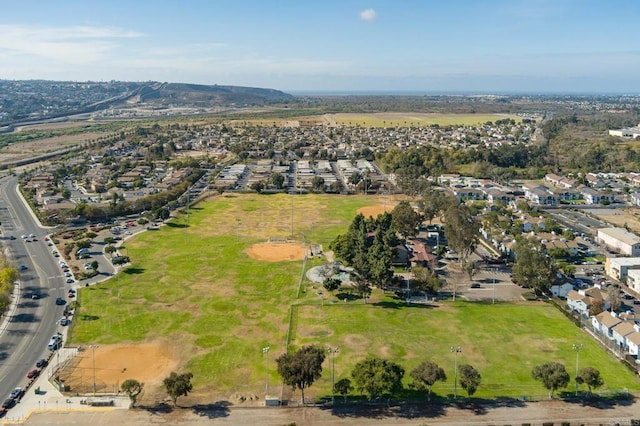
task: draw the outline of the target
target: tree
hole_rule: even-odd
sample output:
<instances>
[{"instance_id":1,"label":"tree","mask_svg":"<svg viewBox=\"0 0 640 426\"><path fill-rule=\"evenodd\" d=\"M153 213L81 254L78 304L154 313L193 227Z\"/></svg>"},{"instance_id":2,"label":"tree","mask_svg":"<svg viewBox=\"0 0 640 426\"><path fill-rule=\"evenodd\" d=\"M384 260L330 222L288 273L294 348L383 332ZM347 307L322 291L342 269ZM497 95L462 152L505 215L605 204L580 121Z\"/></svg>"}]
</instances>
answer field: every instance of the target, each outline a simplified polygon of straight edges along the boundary
<instances>
[{"instance_id":1,"label":"tree","mask_svg":"<svg viewBox=\"0 0 640 426\"><path fill-rule=\"evenodd\" d=\"M326 278L323 282L323 286L326 290L331 292L336 290L340 288L342 282L340 279L334 278Z\"/></svg>"},{"instance_id":2,"label":"tree","mask_svg":"<svg viewBox=\"0 0 640 426\"><path fill-rule=\"evenodd\" d=\"M99 265L98 261L94 260L95 261L92 261L90 265L91 269L95 270L97 271L99 267Z\"/></svg>"},{"instance_id":3,"label":"tree","mask_svg":"<svg viewBox=\"0 0 640 426\"><path fill-rule=\"evenodd\" d=\"M421 193L421 198L418 202L420 210L425 219L431 224L434 218L441 214L448 201L447 196L443 192L430 187Z\"/></svg>"},{"instance_id":4,"label":"tree","mask_svg":"<svg viewBox=\"0 0 640 426\"><path fill-rule=\"evenodd\" d=\"M468 275L469 276L469 280L472 280L473 277L477 271L477 266L475 261L466 261L463 265L463 269Z\"/></svg>"},{"instance_id":5,"label":"tree","mask_svg":"<svg viewBox=\"0 0 640 426\"><path fill-rule=\"evenodd\" d=\"M480 384L481 380L481 376L477 370L473 366L466 364L464 364L459 367L458 371L460 383L461 387L466 391L470 398L475 392Z\"/></svg>"},{"instance_id":6,"label":"tree","mask_svg":"<svg viewBox=\"0 0 640 426\"><path fill-rule=\"evenodd\" d=\"M422 220L420 214L416 212L407 200L403 200L395 207L391 213L392 217L392 225L395 230L405 237L415 236L417 234L417 230Z\"/></svg>"},{"instance_id":7,"label":"tree","mask_svg":"<svg viewBox=\"0 0 640 426\"><path fill-rule=\"evenodd\" d=\"M444 281L431 270L424 267L417 266L412 268L412 272L414 276L410 283L411 288L418 291L424 291L433 295L437 294L444 285Z\"/></svg>"},{"instance_id":8,"label":"tree","mask_svg":"<svg viewBox=\"0 0 640 426\"><path fill-rule=\"evenodd\" d=\"M346 378L342 378L335 383L334 387L334 391L339 394L343 396L344 400L345 403L346 401L346 397L353 389L350 379Z\"/></svg>"},{"instance_id":9,"label":"tree","mask_svg":"<svg viewBox=\"0 0 640 426\"><path fill-rule=\"evenodd\" d=\"M549 289L555 278L555 268L550 258L545 255L541 247L533 239L527 238L519 238L515 248L516 263L513 268L514 281L525 287L533 289L536 294L543 294Z\"/></svg>"},{"instance_id":10,"label":"tree","mask_svg":"<svg viewBox=\"0 0 640 426\"><path fill-rule=\"evenodd\" d=\"M130 399L132 408L135 404L138 396L142 391L145 385L134 379L126 379L121 385L121 389Z\"/></svg>"},{"instance_id":11,"label":"tree","mask_svg":"<svg viewBox=\"0 0 640 426\"><path fill-rule=\"evenodd\" d=\"M356 291L362 298L365 304L368 298L372 291L371 287L368 281L361 276L357 275L354 278L354 287Z\"/></svg>"},{"instance_id":12,"label":"tree","mask_svg":"<svg viewBox=\"0 0 640 426\"><path fill-rule=\"evenodd\" d=\"M370 357L357 363L354 367L352 374L356 388L367 396L369 400L387 394L394 394L402 389L402 379L404 375L404 368L393 362L374 357Z\"/></svg>"},{"instance_id":13,"label":"tree","mask_svg":"<svg viewBox=\"0 0 640 426\"><path fill-rule=\"evenodd\" d=\"M619 287L617 287L611 286L608 290L609 297L609 301L611 312L614 312L618 310L622 305L622 300L621 293Z\"/></svg>"},{"instance_id":14,"label":"tree","mask_svg":"<svg viewBox=\"0 0 640 426\"><path fill-rule=\"evenodd\" d=\"M175 407L177 404L177 398L181 396L187 396L190 391L191 393L193 386L190 380L193 378L193 374L189 372L181 374L177 374L176 372L171 372L171 374L163 380L163 384L168 394L171 398Z\"/></svg>"},{"instance_id":15,"label":"tree","mask_svg":"<svg viewBox=\"0 0 640 426\"><path fill-rule=\"evenodd\" d=\"M270 175L270 182L274 185L276 189L282 189L285 181L285 177L280 173L276 172Z\"/></svg>"},{"instance_id":16,"label":"tree","mask_svg":"<svg viewBox=\"0 0 640 426\"><path fill-rule=\"evenodd\" d=\"M448 244L458 255L461 263L465 261L470 254L474 251L478 241L479 225L471 214L469 208L463 204L453 204L446 209L444 213L445 229L445 234L448 240Z\"/></svg>"},{"instance_id":17,"label":"tree","mask_svg":"<svg viewBox=\"0 0 640 426\"><path fill-rule=\"evenodd\" d=\"M313 190L316 191L321 192L324 190L325 182L324 178L320 176L315 176L312 178L311 185Z\"/></svg>"},{"instance_id":18,"label":"tree","mask_svg":"<svg viewBox=\"0 0 640 426\"><path fill-rule=\"evenodd\" d=\"M431 396L432 386L438 381L446 381L447 377L443 369L433 362L423 362L417 366L410 374L413 379L413 386L420 391L427 391L429 402Z\"/></svg>"},{"instance_id":19,"label":"tree","mask_svg":"<svg viewBox=\"0 0 640 426\"><path fill-rule=\"evenodd\" d=\"M589 394L591 394L593 389L596 389L604 385L604 382L600 375L600 371L592 367L585 367L579 371L577 376L575 380L579 384L586 384L589 390Z\"/></svg>"},{"instance_id":20,"label":"tree","mask_svg":"<svg viewBox=\"0 0 640 426\"><path fill-rule=\"evenodd\" d=\"M260 193L264 190L266 185L265 185L264 181L256 181L250 185L250 189L251 189L259 193Z\"/></svg>"},{"instance_id":21,"label":"tree","mask_svg":"<svg viewBox=\"0 0 640 426\"><path fill-rule=\"evenodd\" d=\"M170 215L170 213L169 209L162 207L164 208L160 208L155 211L155 217L158 219L165 220L169 219Z\"/></svg>"},{"instance_id":22,"label":"tree","mask_svg":"<svg viewBox=\"0 0 640 426\"><path fill-rule=\"evenodd\" d=\"M589 315L591 316L595 316L599 314L604 311L604 301L600 299L594 299L589 309Z\"/></svg>"},{"instance_id":23,"label":"tree","mask_svg":"<svg viewBox=\"0 0 640 426\"><path fill-rule=\"evenodd\" d=\"M312 385L321 376L322 368L322 364L325 358L325 353L324 349L318 346L311 345L309 346L304 346L293 354L283 354L276 359L278 372L282 378L284 383L290 386L295 390L297 388L301 390L303 404L305 403L304 390Z\"/></svg>"},{"instance_id":24,"label":"tree","mask_svg":"<svg viewBox=\"0 0 640 426\"><path fill-rule=\"evenodd\" d=\"M104 250L107 254L113 255L113 253L117 252L117 248L115 246L111 245L107 245Z\"/></svg>"},{"instance_id":25,"label":"tree","mask_svg":"<svg viewBox=\"0 0 640 426\"><path fill-rule=\"evenodd\" d=\"M534 379L542 382L544 386L549 392L549 398L552 398L554 392L560 388L564 388L570 383L570 377L563 364L555 362L551 362L536 366L532 370L532 376Z\"/></svg>"}]
</instances>

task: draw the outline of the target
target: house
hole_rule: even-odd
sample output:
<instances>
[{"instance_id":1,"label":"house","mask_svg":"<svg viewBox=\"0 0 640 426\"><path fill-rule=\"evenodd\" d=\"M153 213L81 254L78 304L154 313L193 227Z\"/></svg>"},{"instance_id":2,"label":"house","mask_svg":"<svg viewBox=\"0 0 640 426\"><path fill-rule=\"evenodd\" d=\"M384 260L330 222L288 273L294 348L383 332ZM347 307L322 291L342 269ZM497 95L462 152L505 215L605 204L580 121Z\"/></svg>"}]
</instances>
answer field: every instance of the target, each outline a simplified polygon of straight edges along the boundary
<instances>
[{"instance_id":1,"label":"house","mask_svg":"<svg viewBox=\"0 0 640 426\"><path fill-rule=\"evenodd\" d=\"M600 242L611 248L619 250L623 254L629 256L640 256L640 237L630 232L623 228L610 227L608 228L602 228L598 229L596 239Z\"/></svg>"},{"instance_id":2,"label":"house","mask_svg":"<svg viewBox=\"0 0 640 426\"><path fill-rule=\"evenodd\" d=\"M579 291L571 290L567 295L567 304L570 309L578 313L582 316L586 317L590 316L590 310L595 301L602 301L603 306L603 310L609 309L608 295L605 291L604 292L598 284L585 290L577 290Z\"/></svg>"},{"instance_id":3,"label":"house","mask_svg":"<svg viewBox=\"0 0 640 426\"><path fill-rule=\"evenodd\" d=\"M593 188L601 188L605 186L605 182L596 174L592 173L588 173L585 177L586 180L589 185Z\"/></svg>"},{"instance_id":4,"label":"house","mask_svg":"<svg viewBox=\"0 0 640 426\"><path fill-rule=\"evenodd\" d=\"M547 187L541 185L529 184L524 184L523 187L525 199L532 202L536 204L545 205L555 205L558 203L558 199L556 195L551 192Z\"/></svg>"},{"instance_id":5,"label":"house","mask_svg":"<svg viewBox=\"0 0 640 426\"><path fill-rule=\"evenodd\" d=\"M555 284L551 286L550 290L553 295L557 297L564 298L566 298L569 292L573 290L573 286L571 283L565 282L561 284Z\"/></svg>"},{"instance_id":6,"label":"house","mask_svg":"<svg viewBox=\"0 0 640 426\"><path fill-rule=\"evenodd\" d=\"M633 322L623 321L616 325L612 329L612 337L615 342L617 347L621 350L627 350L628 348L627 337L633 333L637 332Z\"/></svg>"},{"instance_id":7,"label":"house","mask_svg":"<svg viewBox=\"0 0 640 426\"><path fill-rule=\"evenodd\" d=\"M629 354L637 358L639 353L640 341L640 327L636 326L634 327L636 331L627 336L627 342L628 350Z\"/></svg>"},{"instance_id":8,"label":"house","mask_svg":"<svg viewBox=\"0 0 640 426\"><path fill-rule=\"evenodd\" d=\"M417 266L426 267L430 267L437 260L437 256L433 255L431 252L431 250L422 243L417 241L413 243L412 254L409 260L412 267Z\"/></svg>"},{"instance_id":9,"label":"house","mask_svg":"<svg viewBox=\"0 0 640 426\"><path fill-rule=\"evenodd\" d=\"M613 339L613 328L623 321L613 312L608 311L604 311L599 314L592 317L592 323L594 330L611 340Z\"/></svg>"},{"instance_id":10,"label":"house","mask_svg":"<svg viewBox=\"0 0 640 426\"><path fill-rule=\"evenodd\" d=\"M590 188L586 186L582 186L578 188L586 204L600 204L604 202L613 202L614 198L613 194L609 194Z\"/></svg>"}]
</instances>

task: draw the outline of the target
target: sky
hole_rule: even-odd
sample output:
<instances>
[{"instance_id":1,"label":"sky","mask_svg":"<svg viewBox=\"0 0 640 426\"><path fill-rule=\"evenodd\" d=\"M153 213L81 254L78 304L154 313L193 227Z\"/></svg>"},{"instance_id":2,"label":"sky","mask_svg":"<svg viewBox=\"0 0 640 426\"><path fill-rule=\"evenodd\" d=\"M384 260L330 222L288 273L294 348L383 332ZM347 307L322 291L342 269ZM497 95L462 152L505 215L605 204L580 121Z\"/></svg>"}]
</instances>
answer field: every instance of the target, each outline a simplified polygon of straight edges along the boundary
<instances>
[{"instance_id":1,"label":"sky","mask_svg":"<svg viewBox=\"0 0 640 426\"><path fill-rule=\"evenodd\" d=\"M154 81L247 86L272 88L289 92L444 92L493 93L515 92L532 93L640 93L640 0L227 0L114 0L104 1L82 0L0 0L0 79L18 80L33 79L76 81Z\"/></svg>"}]
</instances>

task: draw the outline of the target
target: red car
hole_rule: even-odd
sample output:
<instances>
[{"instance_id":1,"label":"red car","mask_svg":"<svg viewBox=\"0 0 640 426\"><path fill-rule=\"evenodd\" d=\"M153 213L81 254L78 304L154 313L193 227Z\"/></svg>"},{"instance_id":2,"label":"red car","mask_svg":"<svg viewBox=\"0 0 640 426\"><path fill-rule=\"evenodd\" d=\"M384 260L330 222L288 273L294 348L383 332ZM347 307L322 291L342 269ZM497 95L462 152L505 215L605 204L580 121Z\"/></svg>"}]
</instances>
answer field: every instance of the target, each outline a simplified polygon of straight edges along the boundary
<instances>
[{"instance_id":1,"label":"red car","mask_svg":"<svg viewBox=\"0 0 640 426\"><path fill-rule=\"evenodd\" d=\"M37 369L31 369L27 374L27 378L31 379L37 377L39 374L39 370Z\"/></svg>"}]
</instances>

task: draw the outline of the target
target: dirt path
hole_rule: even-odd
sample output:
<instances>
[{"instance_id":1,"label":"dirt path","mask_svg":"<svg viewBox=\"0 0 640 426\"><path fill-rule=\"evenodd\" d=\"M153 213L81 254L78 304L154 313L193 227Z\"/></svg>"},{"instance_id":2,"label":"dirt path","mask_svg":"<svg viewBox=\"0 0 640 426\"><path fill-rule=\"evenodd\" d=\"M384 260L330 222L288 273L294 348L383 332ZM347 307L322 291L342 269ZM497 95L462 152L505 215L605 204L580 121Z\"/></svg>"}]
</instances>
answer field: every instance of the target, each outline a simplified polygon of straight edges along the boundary
<instances>
[{"instance_id":1,"label":"dirt path","mask_svg":"<svg viewBox=\"0 0 640 426\"><path fill-rule=\"evenodd\" d=\"M314 407L296 408L250 408L230 409L226 407L198 406L189 408L145 410L141 409L86 413L69 413L51 412L32 415L26 423L30 425L73 424L91 424L95 426L118 424L137 425L160 424L187 424L192 425L218 423L238 425L281 425L286 424L309 425L415 425L419 424L440 425L500 425L528 423L534 426L549 422L556 424L567 422L572 425L632 425L634 419L640 418L640 406L639 402L599 407L595 407L552 401L533 403L523 403L517 401L496 406L427 407L421 406L378 407L339 407L335 410Z\"/></svg>"}]
</instances>

